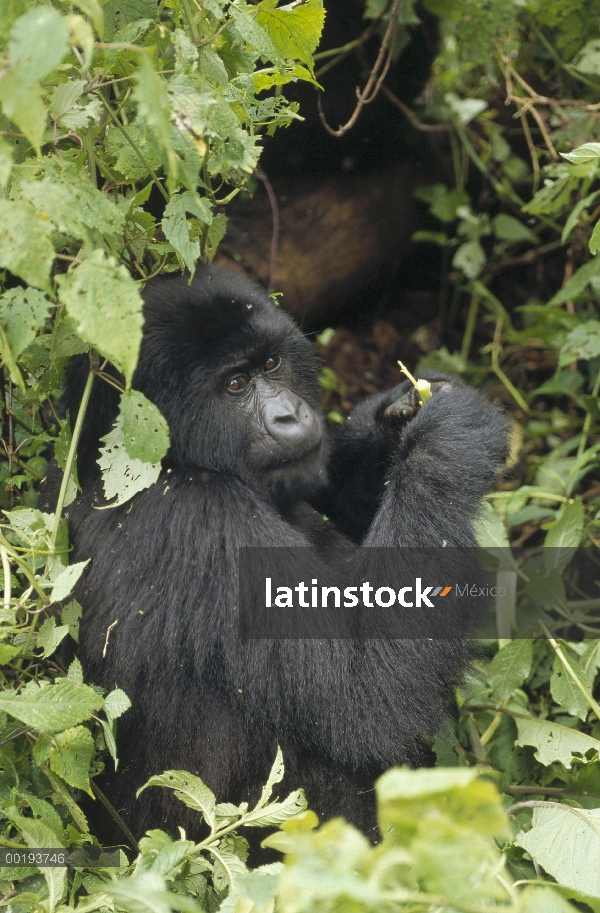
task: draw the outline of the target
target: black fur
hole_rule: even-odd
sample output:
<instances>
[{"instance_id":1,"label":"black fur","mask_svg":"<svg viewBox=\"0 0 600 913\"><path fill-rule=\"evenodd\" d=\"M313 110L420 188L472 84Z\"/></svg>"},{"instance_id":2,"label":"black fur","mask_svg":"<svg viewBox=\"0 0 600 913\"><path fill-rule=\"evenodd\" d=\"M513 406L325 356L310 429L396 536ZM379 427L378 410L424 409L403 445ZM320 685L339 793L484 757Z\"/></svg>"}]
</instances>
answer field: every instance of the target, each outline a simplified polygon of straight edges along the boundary
<instances>
[{"instance_id":1,"label":"black fur","mask_svg":"<svg viewBox=\"0 0 600 913\"><path fill-rule=\"evenodd\" d=\"M312 348L290 319L254 284L232 273L206 267L189 286L183 277L152 281L146 289L145 334L133 385L157 404L170 424L172 446L160 480L121 508L99 511L92 508L104 501L96 460L99 437L109 430L116 413L118 394L96 378L79 451L79 477L84 491L68 509L75 560L93 558L75 594L84 607L79 650L87 679L108 688L120 685L134 704L118 725L119 772L107 780L106 792L138 836L148 827L184 825L197 830L197 817L163 790L148 790L136 801L134 789L164 769L188 769L202 777L222 801L256 800L280 743L286 764L286 779L279 791L305 786L310 805L323 817L341 813L368 832L374 825L373 780L390 765L423 762L426 736L433 735L445 716L447 692L465 664L465 649L460 639L429 641L292 641L240 643L237 632L238 548L245 545L320 546L337 540L332 525L361 546L472 546L471 518L506 456L506 424L492 405L466 386L445 384L410 420L395 424L383 413L407 391L407 383L361 404L328 447L325 441L305 461L266 465L260 399L254 414L225 391L227 374L241 359L258 366L275 351L283 360L275 385L297 395L318 416L317 364ZM74 419L88 367L85 358L74 361L64 402ZM51 509L61 474L50 468L44 502ZM368 564L369 550L358 548L357 557ZM117 620L105 649L107 627Z\"/></svg>"}]
</instances>

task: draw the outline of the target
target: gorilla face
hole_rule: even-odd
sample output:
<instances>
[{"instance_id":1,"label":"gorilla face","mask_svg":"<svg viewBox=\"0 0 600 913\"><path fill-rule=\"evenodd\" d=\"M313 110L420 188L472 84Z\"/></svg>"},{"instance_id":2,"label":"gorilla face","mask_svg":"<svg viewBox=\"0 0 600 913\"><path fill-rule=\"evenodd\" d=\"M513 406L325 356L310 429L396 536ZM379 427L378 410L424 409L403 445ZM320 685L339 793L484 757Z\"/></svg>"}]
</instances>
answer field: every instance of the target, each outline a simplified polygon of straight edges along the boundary
<instances>
[{"instance_id":1,"label":"gorilla face","mask_svg":"<svg viewBox=\"0 0 600 913\"><path fill-rule=\"evenodd\" d=\"M291 320L275 306L265 293L244 277L211 269L202 271L189 287L183 278L169 279L150 287L146 297L144 339L133 385L156 403L165 416L171 429L171 451L168 459L175 465L192 465L229 473L254 484L277 500L310 495L324 483L327 448L324 418L318 408L318 389L315 383L317 364L311 344L303 338Z\"/></svg>"}]
</instances>

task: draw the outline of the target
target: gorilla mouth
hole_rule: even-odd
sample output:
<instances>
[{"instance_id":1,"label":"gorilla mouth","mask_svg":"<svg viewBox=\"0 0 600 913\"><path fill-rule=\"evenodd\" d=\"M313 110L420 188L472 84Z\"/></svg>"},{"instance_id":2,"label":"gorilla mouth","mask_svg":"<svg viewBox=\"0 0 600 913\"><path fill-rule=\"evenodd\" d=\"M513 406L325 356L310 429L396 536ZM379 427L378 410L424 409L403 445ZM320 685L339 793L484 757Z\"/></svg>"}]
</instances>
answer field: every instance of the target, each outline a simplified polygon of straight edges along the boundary
<instances>
[{"instance_id":1,"label":"gorilla mouth","mask_svg":"<svg viewBox=\"0 0 600 913\"><path fill-rule=\"evenodd\" d=\"M297 467L320 457L322 451L323 439L320 437L315 444L307 448L302 452L298 453L298 450L292 451L288 454L280 455L275 459L268 461L265 465L266 471L274 471L289 468Z\"/></svg>"}]
</instances>

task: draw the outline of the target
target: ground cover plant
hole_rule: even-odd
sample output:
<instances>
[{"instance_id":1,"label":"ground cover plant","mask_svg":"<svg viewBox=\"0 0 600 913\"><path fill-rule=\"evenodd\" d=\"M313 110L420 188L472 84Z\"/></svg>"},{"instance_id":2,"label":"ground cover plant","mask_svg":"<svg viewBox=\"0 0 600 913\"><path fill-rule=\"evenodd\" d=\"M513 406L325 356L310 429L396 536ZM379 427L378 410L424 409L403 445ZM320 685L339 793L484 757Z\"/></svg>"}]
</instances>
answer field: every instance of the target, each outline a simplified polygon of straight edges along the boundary
<instances>
[{"instance_id":1,"label":"ground cover plant","mask_svg":"<svg viewBox=\"0 0 600 913\"><path fill-rule=\"evenodd\" d=\"M427 0L426 9L440 17L440 47L426 92L412 111L385 87L386 62L401 53L418 18L413 3L367 0L365 28L380 34L381 59L367 60L357 116L376 87L419 134L426 134L445 163L447 180L416 192L429 212L430 225L416 236L439 265L439 328L445 343L417 366L449 370L501 399L515 420L511 475L485 503L478 532L482 546L515 551L497 573L508 594L497 606L498 637L482 646L464 686L455 694L456 721L436 740L437 770L391 771L376 785L383 842L372 848L356 830L338 819L319 828L301 793L277 796L285 759L278 756L260 801L253 809L217 803L204 784L184 771L154 777L147 788L171 789L206 822L206 839L198 843L157 830L133 837L140 854L116 867L0 866L0 906L17 911L359 910L558 911L599 909L600 740L598 598L577 598L572 549L599 542L600 227L600 2ZM0 327L3 370L0 553L4 586L0 620L0 851L97 845L79 804L82 794L99 795L94 778L103 765L116 765L115 730L130 701L119 688L104 694L84 679L77 659L64 669L58 647L77 636L81 607L69 597L84 564L68 565L68 531L62 513L78 491L75 454L86 398L73 426L55 413L62 374L71 354L90 352L90 380L111 360L126 378L118 422L106 441L105 491L122 503L155 480L170 438L162 416L131 385L141 331L140 285L151 275L189 268L213 256L225 230L227 203L260 172L259 156L269 134L301 115L284 95L290 80L319 81L314 61L333 63L364 44L317 50L323 23L321 0L278 5L276 0L185 0L35 4L29 0L1 0L0 5ZM36 510L34 494L52 444L66 478L53 515ZM265 842L283 853L282 862L248 870L244 827L279 827ZM332 422L343 417L344 390L331 370L322 377ZM510 640L515 624L525 636Z\"/></svg>"}]
</instances>

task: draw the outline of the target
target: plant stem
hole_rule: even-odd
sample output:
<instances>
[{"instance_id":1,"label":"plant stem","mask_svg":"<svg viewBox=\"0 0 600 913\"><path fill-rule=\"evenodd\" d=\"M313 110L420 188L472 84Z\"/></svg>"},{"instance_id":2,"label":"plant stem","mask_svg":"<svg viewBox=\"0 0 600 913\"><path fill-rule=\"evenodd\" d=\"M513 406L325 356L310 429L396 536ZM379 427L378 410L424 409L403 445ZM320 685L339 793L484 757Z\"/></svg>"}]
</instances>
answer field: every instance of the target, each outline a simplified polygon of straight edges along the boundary
<instances>
[{"instance_id":1,"label":"plant stem","mask_svg":"<svg viewBox=\"0 0 600 913\"><path fill-rule=\"evenodd\" d=\"M474 332L479 305L480 299L479 293L475 290L473 290L471 297L461 349L461 358L464 364L467 362Z\"/></svg>"},{"instance_id":2,"label":"plant stem","mask_svg":"<svg viewBox=\"0 0 600 913\"><path fill-rule=\"evenodd\" d=\"M118 119L105 99L101 91L95 93L102 103L111 119L115 125L120 131L134 150L144 165L158 189L167 203L170 202L170 197L144 155L138 146L125 128Z\"/></svg>"},{"instance_id":3,"label":"plant stem","mask_svg":"<svg viewBox=\"0 0 600 913\"><path fill-rule=\"evenodd\" d=\"M90 369L80 404L69 450L66 462L56 507L54 523L51 535L50 542L53 549L55 548L58 535L59 527L68 485L77 450L86 410L89 402L94 376L94 371Z\"/></svg>"}]
</instances>

